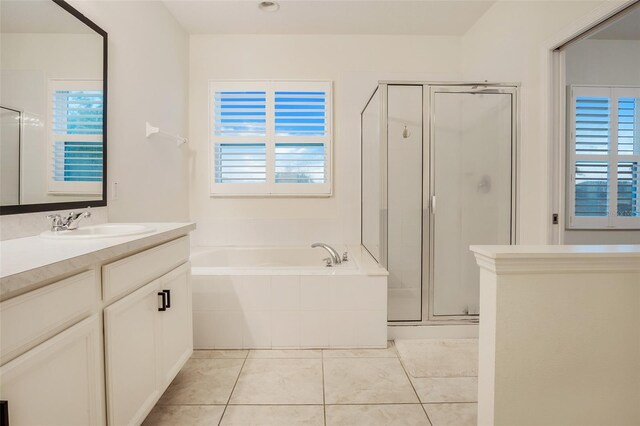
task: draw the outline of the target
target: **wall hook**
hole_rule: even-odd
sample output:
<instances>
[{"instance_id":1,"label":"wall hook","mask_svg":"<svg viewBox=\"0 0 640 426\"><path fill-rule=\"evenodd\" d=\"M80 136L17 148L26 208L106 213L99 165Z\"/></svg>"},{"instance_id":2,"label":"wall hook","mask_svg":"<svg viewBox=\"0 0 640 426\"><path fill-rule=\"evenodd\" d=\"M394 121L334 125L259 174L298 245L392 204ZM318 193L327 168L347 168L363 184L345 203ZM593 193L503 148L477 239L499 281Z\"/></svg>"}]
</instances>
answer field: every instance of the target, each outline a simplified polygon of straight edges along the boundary
<instances>
[{"instance_id":1,"label":"wall hook","mask_svg":"<svg viewBox=\"0 0 640 426\"><path fill-rule=\"evenodd\" d=\"M403 138L406 139L410 137L411 135L410 130L409 132L408 128L406 124L404 124L404 128L402 134Z\"/></svg>"},{"instance_id":2,"label":"wall hook","mask_svg":"<svg viewBox=\"0 0 640 426\"><path fill-rule=\"evenodd\" d=\"M148 122L146 122L146 137L148 138L155 134L159 134L168 138L176 140L177 146L181 146L183 144L188 143L188 139L177 135L170 134L160 130L158 127L153 126Z\"/></svg>"}]
</instances>

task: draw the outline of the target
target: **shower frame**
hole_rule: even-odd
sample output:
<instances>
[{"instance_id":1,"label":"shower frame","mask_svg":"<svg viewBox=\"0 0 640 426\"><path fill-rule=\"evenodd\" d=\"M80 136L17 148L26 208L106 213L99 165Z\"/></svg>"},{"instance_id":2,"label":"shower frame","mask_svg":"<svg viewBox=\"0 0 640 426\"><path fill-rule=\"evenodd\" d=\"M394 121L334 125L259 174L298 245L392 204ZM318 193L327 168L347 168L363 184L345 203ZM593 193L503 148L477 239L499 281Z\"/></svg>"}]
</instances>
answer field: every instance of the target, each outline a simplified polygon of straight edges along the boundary
<instances>
[{"instance_id":1,"label":"shower frame","mask_svg":"<svg viewBox=\"0 0 640 426\"><path fill-rule=\"evenodd\" d=\"M510 234L511 244L519 244L519 228L517 219L519 204L519 194L517 187L519 181L520 159L519 133L520 129L519 99L520 83L470 82L444 82L420 81L381 80L368 99L360 114L361 182L361 244L369 252L363 241L363 151L364 147L363 132L363 116L373 97L379 91L379 109L380 119L379 128L381 176L381 208L384 213L380 226L381 246L381 264L386 267L388 256L388 237L387 233L388 217L388 132L388 114L387 107L389 86L422 86L422 187L421 256L422 260L421 271L421 320L389 320L388 325L393 326L420 325L473 324L479 322L479 315L434 315L434 267L434 241L432 237L434 230L433 205L435 185L434 172L435 159L432 155L434 140L434 112L432 107L436 93L454 93L507 94L511 96L511 218Z\"/></svg>"}]
</instances>

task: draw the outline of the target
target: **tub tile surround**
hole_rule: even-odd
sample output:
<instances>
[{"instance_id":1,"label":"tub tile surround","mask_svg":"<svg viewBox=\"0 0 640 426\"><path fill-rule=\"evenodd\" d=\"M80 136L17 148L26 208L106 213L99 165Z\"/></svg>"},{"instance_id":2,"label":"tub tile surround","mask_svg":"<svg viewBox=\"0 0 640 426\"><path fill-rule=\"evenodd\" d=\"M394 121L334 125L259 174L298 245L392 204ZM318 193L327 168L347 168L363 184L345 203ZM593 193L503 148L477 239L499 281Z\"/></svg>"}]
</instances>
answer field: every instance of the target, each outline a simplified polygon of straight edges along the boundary
<instances>
[{"instance_id":1,"label":"tub tile surround","mask_svg":"<svg viewBox=\"0 0 640 426\"><path fill-rule=\"evenodd\" d=\"M152 232L133 236L72 240L63 240L47 239L37 236L14 239L0 242L0 301L47 284L52 279L128 254L134 253L184 235L195 229L195 223L146 223L156 229Z\"/></svg>"},{"instance_id":2,"label":"tub tile surround","mask_svg":"<svg viewBox=\"0 0 640 426\"><path fill-rule=\"evenodd\" d=\"M350 261L334 268L326 268L321 260L323 253L308 247L272 247L195 247L192 251L193 273L192 280L193 288L194 348L199 349L282 349L317 348L383 348L387 339L387 273L359 246L336 246L349 251ZM279 266L288 262L298 266Z\"/></svg>"},{"instance_id":3,"label":"tub tile surround","mask_svg":"<svg viewBox=\"0 0 640 426\"><path fill-rule=\"evenodd\" d=\"M247 276L237 275L199 275L193 274L194 312L194 348L199 349L222 349L311 348L334 347L350 348L357 347L384 347L386 340L386 276L349 275L339 276L272 275Z\"/></svg>"},{"instance_id":4,"label":"tub tile surround","mask_svg":"<svg viewBox=\"0 0 640 426\"><path fill-rule=\"evenodd\" d=\"M172 391L172 384L143 424L161 426L179 424L186 426L206 424L233 425L276 425L379 426L392 424L402 426L468 426L475 425L476 398L469 394L467 383L443 382L461 378L443 378L430 382L423 382L427 398L412 385L414 378L408 373L393 344L389 342L387 348L350 350L334 349L312 350L195 350L192 360L213 364L222 359L231 359L243 363L239 373L235 365L227 365L224 375L233 376L237 383L231 390L226 383L212 384L207 391L212 395L226 395L226 401L218 404L202 405L197 400L205 389L202 384L205 379L195 380L191 386L192 391L185 387L182 393L188 397L178 402L167 397ZM195 369L185 367L173 383L186 383L183 378L194 374ZM461 401L459 388L463 388L468 401ZM208 376L208 369L200 365L202 376ZM447 368L448 360L441 358L442 368Z\"/></svg>"}]
</instances>

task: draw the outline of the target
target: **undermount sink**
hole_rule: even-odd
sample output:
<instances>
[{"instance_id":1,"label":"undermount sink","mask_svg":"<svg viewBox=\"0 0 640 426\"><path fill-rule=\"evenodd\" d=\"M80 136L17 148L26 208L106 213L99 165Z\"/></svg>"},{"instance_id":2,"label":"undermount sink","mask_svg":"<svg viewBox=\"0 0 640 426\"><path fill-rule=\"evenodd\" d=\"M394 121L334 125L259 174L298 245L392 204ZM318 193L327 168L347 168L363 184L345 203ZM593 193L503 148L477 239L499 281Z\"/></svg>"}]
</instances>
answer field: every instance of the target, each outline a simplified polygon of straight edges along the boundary
<instances>
[{"instance_id":1,"label":"undermount sink","mask_svg":"<svg viewBox=\"0 0 640 426\"><path fill-rule=\"evenodd\" d=\"M137 235L152 232L156 230L155 228L147 225L137 224L104 224L92 226L80 227L74 230L55 231L46 231L40 234L43 238L60 239L89 239L102 238L119 237Z\"/></svg>"}]
</instances>

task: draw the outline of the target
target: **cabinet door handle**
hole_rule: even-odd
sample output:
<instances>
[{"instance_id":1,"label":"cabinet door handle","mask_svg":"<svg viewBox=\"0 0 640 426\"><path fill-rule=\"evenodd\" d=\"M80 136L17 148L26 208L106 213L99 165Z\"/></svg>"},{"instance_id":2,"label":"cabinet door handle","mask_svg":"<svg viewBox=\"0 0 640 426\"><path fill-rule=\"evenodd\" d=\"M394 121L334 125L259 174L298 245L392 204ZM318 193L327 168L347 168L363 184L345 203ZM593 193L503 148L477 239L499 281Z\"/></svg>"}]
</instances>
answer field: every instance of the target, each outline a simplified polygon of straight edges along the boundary
<instances>
[{"instance_id":1,"label":"cabinet door handle","mask_svg":"<svg viewBox=\"0 0 640 426\"><path fill-rule=\"evenodd\" d=\"M166 311L167 306L166 303L166 293L163 291L157 293L159 297L160 295L162 300L161 305L162 306L158 308L158 311Z\"/></svg>"},{"instance_id":2,"label":"cabinet door handle","mask_svg":"<svg viewBox=\"0 0 640 426\"><path fill-rule=\"evenodd\" d=\"M170 308L171 306L170 290L163 290L163 294L164 292L166 295L166 308Z\"/></svg>"}]
</instances>

